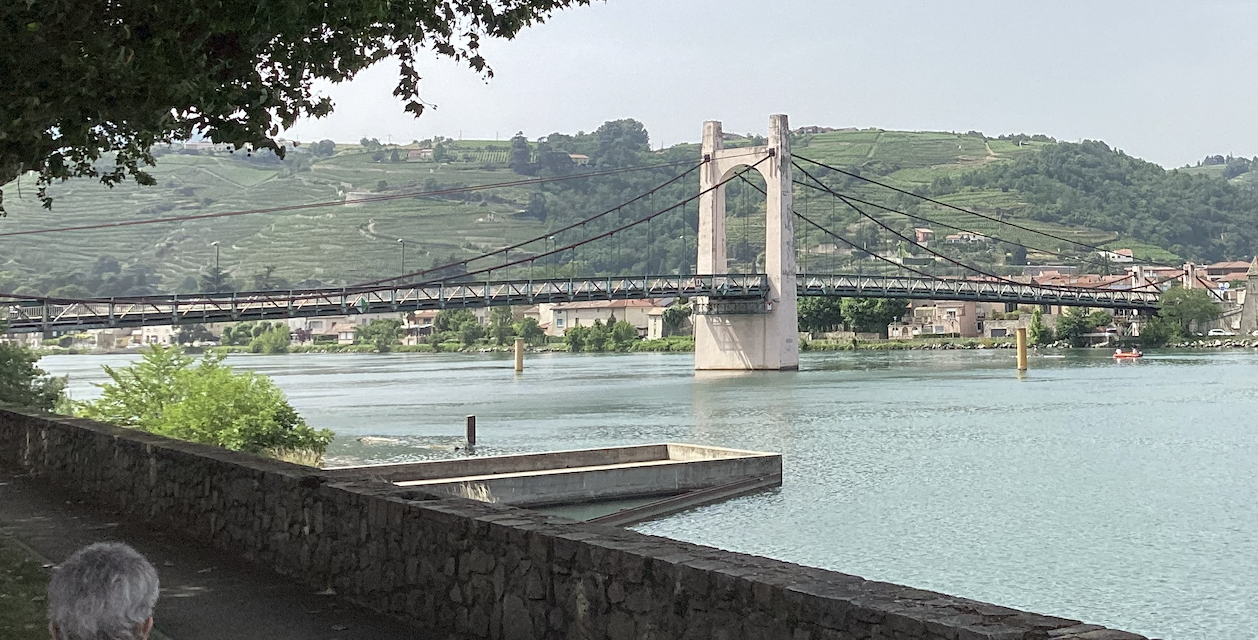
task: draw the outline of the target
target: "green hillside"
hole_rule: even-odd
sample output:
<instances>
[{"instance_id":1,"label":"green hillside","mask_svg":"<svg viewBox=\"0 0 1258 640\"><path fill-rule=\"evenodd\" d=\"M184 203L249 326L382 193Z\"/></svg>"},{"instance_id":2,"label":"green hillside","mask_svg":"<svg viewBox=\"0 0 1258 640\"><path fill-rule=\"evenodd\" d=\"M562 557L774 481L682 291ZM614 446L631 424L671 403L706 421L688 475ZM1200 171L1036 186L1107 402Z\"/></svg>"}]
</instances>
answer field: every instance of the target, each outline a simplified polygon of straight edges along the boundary
<instances>
[{"instance_id":1,"label":"green hillside","mask_svg":"<svg viewBox=\"0 0 1258 640\"><path fill-rule=\"evenodd\" d=\"M466 259L588 217L660 184L686 167L469 193L98 230L0 237L0 290L71 296L203 290L219 242L219 263L236 288L345 285L400 273L401 239L405 239L407 271ZM1213 166L1168 172L1093 143L1076 145L1020 136L992 139L979 134L843 130L797 136L793 144L796 155L846 169L1040 231L1090 244L1134 248L1141 257L1161 260L1249 257L1258 241L1248 230L1258 216L1258 196L1245 185L1256 171L1225 180ZM546 143L513 152L511 141L440 141L441 161L408 159L408 152L427 145L338 144L331 156L303 146L283 160L267 155L166 151L158 159L156 187L125 185L110 189L86 180L52 186L53 210L41 209L30 180L5 186L7 218L0 218L0 232L239 211L520 180L524 178L666 162L697 162L697 144L651 152L647 133L636 121L609 122L590 134L548 136ZM539 275L674 272L694 261L694 204L654 221L649 233L645 225L536 267ZM876 218L901 233L933 225L940 237L950 224L1029 245L1030 262L1090 261L1089 253L1080 247L897 195L800 162L833 188L935 221L934 225L871 209ZM796 188L796 209L872 251L887 253L905 243L853 211L812 190ZM755 269L763 241L762 201L750 188L736 182L728 188L731 269ZM698 188L694 174L621 212L542 244L562 246L685 198ZM859 268L847 245L800 224L801 259L813 272ZM965 261L1011 272L1019 269L1010 244L947 249ZM573 166L567 154L588 155L589 167ZM727 146L754 144L756 139L732 139ZM511 258L546 250L535 245Z\"/></svg>"}]
</instances>

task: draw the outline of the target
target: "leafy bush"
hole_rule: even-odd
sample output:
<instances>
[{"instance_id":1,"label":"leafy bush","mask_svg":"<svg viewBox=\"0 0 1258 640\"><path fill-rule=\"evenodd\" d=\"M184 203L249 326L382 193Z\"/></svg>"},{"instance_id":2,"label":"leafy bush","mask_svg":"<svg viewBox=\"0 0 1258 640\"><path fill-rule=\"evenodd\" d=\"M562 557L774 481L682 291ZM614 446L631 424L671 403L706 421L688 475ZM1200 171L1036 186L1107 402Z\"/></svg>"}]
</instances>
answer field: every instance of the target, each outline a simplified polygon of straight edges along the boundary
<instances>
[{"instance_id":1,"label":"leafy bush","mask_svg":"<svg viewBox=\"0 0 1258 640\"><path fill-rule=\"evenodd\" d=\"M589 326L577 326L567 329L564 338L571 352L632 351L639 341L637 328L632 324L626 321L617 321L612 324L605 325L601 320L596 320Z\"/></svg>"},{"instance_id":2,"label":"leafy bush","mask_svg":"<svg viewBox=\"0 0 1258 640\"><path fill-rule=\"evenodd\" d=\"M1082 347L1086 345L1084 334L1091 332L1096 326L1090 324L1089 316L1084 310L1077 308L1070 308L1059 317L1056 328L1057 338L1068 341L1072 347Z\"/></svg>"},{"instance_id":3,"label":"leafy bush","mask_svg":"<svg viewBox=\"0 0 1258 640\"><path fill-rule=\"evenodd\" d=\"M1033 312L1030 325L1028 331L1029 342L1034 345L1048 345L1054 342L1056 337L1053 328L1047 326L1043 320L1043 315L1041 309L1037 307Z\"/></svg>"},{"instance_id":4,"label":"leafy bush","mask_svg":"<svg viewBox=\"0 0 1258 640\"><path fill-rule=\"evenodd\" d=\"M77 413L81 416L170 437L253 453L274 456L301 451L321 457L334 436L331 430L314 430L296 413L283 394L269 378L251 372L237 373L222 363L223 355L207 354L198 361L176 347L166 348L154 345L136 364L119 369L106 366L105 371L112 381L99 385L103 392L98 400L77 404Z\"/></svg>"},{"instance_id":5,"label":"leafy bush","mask_svg":"<svg viewBox=\"0 0 1258 640\"><path fill-rule=\"evenodd\" d=\"M575 353L584 351L587 339L591 329L587 327L576 326L565 330L564 337L570 351Z\"/></svg>"},{"instance_id":6,"label":"leafy bush","mask_svg":"<svg viewBox=\"0 0 1258 640\"><path fill-rule=\"evenodd\" d=\"M382 353L390 351L399 341L401 335L402 321L395 319L376 319L364 326L355 327L355 342L359 344L369 344L374 346L376 351Z\"/></svg>"},{"instance_id":7,"label":"leafy bush","mask_svg":"<svg viewBox=\"0 0 1258 640\"><path fill-rule=\"evenodd\" d=\"M23 346L10 344L0 344L0 406L30 409L48 412L52 412L65 402L66 378L49 376L43 370L36 366L39 356Z\"/></svg>"},{"instance_id":8,"label":"leafy bush","mask_svg":"<svg viewBox=\"0 0 1258 640\"><path fill-rule=\"evenodd\" d=\"M1161 347L1174 340L1183 339L1178 324L1161 316L1154 316L1141 328L1140 337L1141 345L1145 347Z\"/></svg>"},{"instance_id":9,"label":"leafy bush","mask_svg":"<svg viewBox=\"0 0 1258 640\"><path fill-rule=\"evenodd\" d=\"M545 344L547 337L545 332L540 326L536 318L526 317L514 325L515 334L523 338L528 345Z\"/></svg>"},{"instance_id":10,"label":"leafy bush","mask_svg":"<svg viewBox=\"0 0 1258 640\"><path fill-rule=\"evenodd\" d=\"M460 329L460 335L463 346L471 346L484 337L485 333L484 327L474 321L469 322L465 322Z\"/></svg>"},{"instance_id":11,"label":"leafy bush","mask_svg":"<svg viewBox=\"0 0 1258 640\"><path fill-rule=\"evenodd\" d=\"M512 313L510 307L495 307L491 309L489 317L489 333L492 337L496 345L501 346L505 344L508 338L513 338L516 334Z\"/></svg>"},{"instance_id":12,"label":"leafy bush","mask_svg":"<svg viewBox=\"0 0 1258 640\"><path fill-rule=\"evenodd\" d=\"M610 329L610 337L616 351L628 351L639 339L638 330L633 324L622 320L614 323Z\"/></svg>"},{"instance_id":13,"label":"leafy bush","mask_svg":"<svg viewBox=\"0 0 1258 640\"><path fill-rule=\"evenodd\" d=\"M281 324L277 323L252 339L249 344L249 351L253 353L277 354L288 353L291 342L291 337L288 328Z\"/></svg>"}]
</instances>

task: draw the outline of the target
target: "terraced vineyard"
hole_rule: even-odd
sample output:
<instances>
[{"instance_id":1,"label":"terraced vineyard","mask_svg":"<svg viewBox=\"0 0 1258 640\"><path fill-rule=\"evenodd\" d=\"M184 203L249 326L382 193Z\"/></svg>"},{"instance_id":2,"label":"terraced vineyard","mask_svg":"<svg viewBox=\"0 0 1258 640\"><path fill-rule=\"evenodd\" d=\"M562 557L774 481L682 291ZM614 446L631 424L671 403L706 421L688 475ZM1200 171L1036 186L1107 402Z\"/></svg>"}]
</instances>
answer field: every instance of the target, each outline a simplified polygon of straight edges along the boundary
<instances>
[{"instance_id":1,"label":"terraced vineyard","mask_svg":"<svg viewBox=\"0 0 1258 640\"><path fill-rule=\"evenodd\" d=\"M197 288L196 279L203 276L215 261L214 242L219 242L221 268L244 284L269 265L275 267L275 275L293 283L316 279L323 284L340 285L399 274L401 248L397 240L405 239L408 271L456 258L461 259L547 232L547 223L533 217L520 216L533 190L519 186L448 198L422 197L109 229L0 237L0 290L13 290L40 274L88 272L104 255L125 265L148 265L161 277L159 288L164 291ZM502 183L523 178L504 167L511 144L503 141L446 141L453 162L381 161L357 145L340 145L334 157L312 158L308 154L292 154L289 162L241 157L240 154L187 155L168 152L160 157L153 188L128 184L109 189L86 179L53 186L54 209L45 211L35 197L31 177L4 188L9 217L0 219L0 233L163 217L214 214L312 203L337 203L382 194L416 193L440 187ZM909 190L928 190L935 181L1036 153L1051 143L989 139L976 134L848 130L798 136L793 143L796 155L867 174ZM1026 219L1023 194L1001 190L965 190L941 196L946 201L1024 226L1095 245L1130 246L1140 255L1162 260L1176 257L1160 248L1134 242L1120 233ZM844 189L936 221L938 238L953 232L942 225L952 225L1055 251L1079 251L1068 244L933 205L914 203L850 181ZM854 236L865 233L855 213L797 189L796 208L807 209ZM763 241L763 221L753 214L730 222L730 243ZM898 230L929 225L883 211L876 215ZM584 202L590 212L567 212L568 220L597 212L613 202ZM684 157L698 155L698 144L678 145L669 152ZM810 233L803 243L819 252L818 246L832 242ZM1052 263L1053 255L1031 253L1032 260ZM292 157L305 155L304 164L293 166Z\"/></svg>"}]
</instances>

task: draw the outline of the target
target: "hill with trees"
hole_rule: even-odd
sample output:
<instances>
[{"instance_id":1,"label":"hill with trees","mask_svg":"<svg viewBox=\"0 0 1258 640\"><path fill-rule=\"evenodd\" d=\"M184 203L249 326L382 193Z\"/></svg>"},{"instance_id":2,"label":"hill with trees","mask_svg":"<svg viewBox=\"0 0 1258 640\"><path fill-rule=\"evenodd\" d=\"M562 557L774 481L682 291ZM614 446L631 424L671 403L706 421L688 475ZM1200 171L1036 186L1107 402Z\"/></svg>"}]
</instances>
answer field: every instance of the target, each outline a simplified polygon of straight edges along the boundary
<instances>
[{"instance_id":1,"label":"hill with trees","mask_svg":"<svg viewBox=\"0 0 1258 640\"><path fill-rule=\"evenodd\" d=\"M936 196L991 192L1011 193L1023 202L1012 213L1040 221L1111 231L1123 237L1165 249L1181 257L1199 261L1210 261L1250 257L1258 243L1258 192L1227 181L1249 172L1247 159L1230 160L1218 177L1181 170L1170 170L1130 156L1103 143L1090 141L1081 143L1061 143L1045 146L1036 153L1023 155L1012 162L998 164L962 174L956 178L944 177L934 180L929 191Z\"/></svg>"},{"instance_id":2,"label":"hill with trees","mask_svg":"<svg viewBox=\"0 0 1258 640\"><path fill-rule=\"evenodd\" d=\"M227 291L346 285L460 261L536 236L544 240L502 256L514 261L605 232L681 201L698 191L694 172L668 183L698 163L698 144L653 149L644 125L627 118L605 123L593 131L494 141L440 138L395 145L365 138L356 144L325 141L298 145L282 159L267 151L245 154L207 145L155 147L154 187L122 183L111 189L87 180L51 185L55 206L46 211L28 179L6 185L8 218L0 218L0 234L63 227L193 216L178 222L36 235L0 235L0 291L73 297L200 291L213 284ZM897 236L932 226L940 237L961 228L1031 246L997 243L947 246L942 250L962 260L1005 273L1019 272L1025 262L1097 266L1095 252L1067 241L1135 250L1138 257L1167 261L1250 258L1257 247L1258 197L1247 184L1256 173L1236 159L1168 171L1098 143L1060 143L1046 137L847 129L800 133L792 141L799 163L829 187L913 216L865 207L870 219L813 189L796 188L795 209L843 236L840 240L799 223L800 268L813 273L887 268L869 254L905 256L923 253ZM511 277L690 272L694 263L697 206L693 202L596 244L512 268ZM763 181L754 173L727 186L729 253L733 272L763 269ZM893 192L811 164L805 158L988 215L987 221ZM570 177L558 182L433 195L433 191L520 181L535 177ZM393 199L289 211L266 211L278 207L378 197ZM583 173L645 165L649 170L582 178ZM763 137L729 135L726 146L762 144ZM607 216L569 231L557 230L609 209ZM944 274L962 271L937 261L920 268Z\"/></svg>"}]
</instances>

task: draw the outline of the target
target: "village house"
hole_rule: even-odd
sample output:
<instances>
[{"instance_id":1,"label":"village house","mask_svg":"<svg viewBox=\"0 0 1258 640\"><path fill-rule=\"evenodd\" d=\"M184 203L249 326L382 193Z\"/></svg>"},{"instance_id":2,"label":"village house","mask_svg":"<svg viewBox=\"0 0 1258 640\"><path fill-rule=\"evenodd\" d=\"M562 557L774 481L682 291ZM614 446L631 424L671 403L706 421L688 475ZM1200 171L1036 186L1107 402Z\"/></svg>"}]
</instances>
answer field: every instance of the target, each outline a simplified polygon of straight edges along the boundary
<instances>
[{"instance_id":1,"label":"village house","mask_svg":"<svg viewBox=\"0 0 1258 640\"><path fill-rule=\"evenodd\" d=\"M403 325L402 345L415 345L420 344L427 338L433 334L435 319L440 312L436 310L419 310L406 315Z\"/></svg>"},{"instance_id":2,"label":"village house","mask_svg":"<svg viewBox=\"0 0 1258 640\"><path fill-rule=\"evenodd\" d=\"M990 238L982 234L967 232L961 232L957 234L946 235L944 242L947 244L972 244L990 242Z\"/></svg>"},{"instance_id":3,"label":"village house","mask_svg":"<svg viewBox=\"0 0 1258 640\"><path fill-rule=\"evenodd\" d=\"M305 333L309 335L312 342L335 342L339 344L353 344L355 340L355 330L360 326L364 326L377 319L393 319L402 321L405 328L406 319L402 313L391 312L341 316L330 316L303 318L289 318L287 323L294 342L299 342L298 333Z\"/></svg>"},{"instance_id":4,"label":"village house","mask_svg":"<svg viewBox=\"0 0 1258 640\"><path fill-rule=\"evenodd\" d=\"M423 149L416 149L408 150L407 155L407 160L416 160L423 161L432 160L434 156L434 150L430 148L425 148Z\"/></svg>"},{"instance_id":5,"label":"village house","mask_svg":"<svg viewBox=\"0 0 1258 640\"><path fill-rule=\"evenodd\" d=\"M658 306L666 307L666 304L657 305L655 301L645 300L601 300L591 301L539 305L540 322L545 328L547 335L562 337L568 328L580 326L591 326L597 319L605 324L617 321L627 321L638 329L640 335L647 335L650 326L649 315L650 311Z\"/></svg>"},{"instance_id":6,"label":"village house","mask_svg":"<svg viewBox=\"0 0 1258 640\"><path fill-rule=\"evenodd\" d=\"M1105 250L1096 252L1100 257L1111 263L1131 263L1135 260L1131 249L1119 249L1114 251Z\"/></svg>"},{"instance_id":7,"label":"village house","mask_svg":"<svg viewBox=\"0 0 1258 640\"><path fill-rule=\"evenodd\" d=\"M924 301L915 304L901 321L888 325L888 338L904 340L927 336L943 336L978 337L981 332L981 319L975 301Z\"/></svg>"},{"instance_id":8,"label":"village house","mask_svg":"<svg viewBox=\"0 0 1258 640\"><path fill-rule=\"evenodd\" d=\"M1250 263L1246 261L1225 261L1207 265L1204 268L1207 278L1217 282L1227 282L1235 280L1246 280L1248 271L1250 267Z\"/></svg>"},{"instance_id":9,"label":"village house","mask_svg":"<svg viewBox=\"0 0 1258 640\"><path fill-rule=\"evenodd\" d=\"M934 240L934 231L929 228L914 228L915 242L920 245L926 246Z\"/></svg>"},{"instance_id":10,"label":"village house","mask_svg":"<svg viewBox=\"0 0 1258 640\"><path fill-rule=\"evenodd\" d=\"M133 337L138 331L139 337L138 343L146 345L160 345L167 346L175 343L178 334L180 329L172 325L150 325L133 331Z\"/></svg>"},{"instance_id":11,"label":"village house","mask_svg":"<svg viewBox=\"0 0 1258 640\"><path fill-rule=\"evenodd\" d=\"M589 156L582 154L568 154L573 164L578 165L588 165L590 160Z\"/></svg>"}]
</instances>

